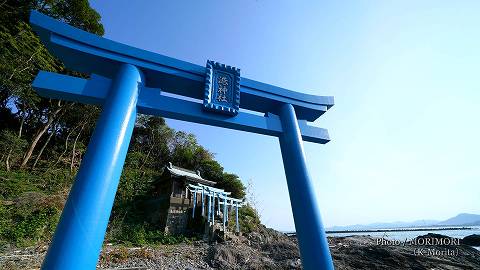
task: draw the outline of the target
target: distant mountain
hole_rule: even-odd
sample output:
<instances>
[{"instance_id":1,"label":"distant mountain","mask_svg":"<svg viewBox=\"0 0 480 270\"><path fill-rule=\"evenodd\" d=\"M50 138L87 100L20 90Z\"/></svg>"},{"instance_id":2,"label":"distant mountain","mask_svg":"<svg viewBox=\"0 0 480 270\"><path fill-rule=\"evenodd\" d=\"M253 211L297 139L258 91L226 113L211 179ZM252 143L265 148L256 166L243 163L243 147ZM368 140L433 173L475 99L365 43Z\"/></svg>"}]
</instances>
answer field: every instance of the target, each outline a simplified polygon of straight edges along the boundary
<instances>
[{"instance_id":1,"label":"distant mountain","mask_svg":"<svg viewBox=\"0 0 480 270\"><path fill-rule=\"evenodd\" d=\"M343 226L334 226L326 229L329 231L357 230L383 229L394 228L412 228L419 227L442 226L480 226L480 215L463 213L448 219L444 221L432 220L419 220L411 222L405 222L397 221L399 222L381 223L373 223L365 225L359 224L355 225Z\"/></svg>"},{"instance_id":2,"label":"distant mountain","mask_svg":"<svg viewBox=\"0 0 480 270\"><path fill-rule=\"evenodd\" d=\"M417 220L419 221L407 222L403 222L401 221L385 223L378 222L364 225L360 224L344 226L334 226L326 229L330 231L355 230L363 230L374 229L397 228L421 227L433 226L439 222L438 220Z\"/></svg>"},{"instance_id":3,"label":"distant mountain","mask_svg":"<svg viewBox=\"0 0 480 270\"><path fill-rule=\"evenodd\" d=\"M456 216L446 220L438 223L437 225L445 225L449 226L456 225L480 225L480 215L464 213L461 213Z\"/></svg>"}]
</instances>

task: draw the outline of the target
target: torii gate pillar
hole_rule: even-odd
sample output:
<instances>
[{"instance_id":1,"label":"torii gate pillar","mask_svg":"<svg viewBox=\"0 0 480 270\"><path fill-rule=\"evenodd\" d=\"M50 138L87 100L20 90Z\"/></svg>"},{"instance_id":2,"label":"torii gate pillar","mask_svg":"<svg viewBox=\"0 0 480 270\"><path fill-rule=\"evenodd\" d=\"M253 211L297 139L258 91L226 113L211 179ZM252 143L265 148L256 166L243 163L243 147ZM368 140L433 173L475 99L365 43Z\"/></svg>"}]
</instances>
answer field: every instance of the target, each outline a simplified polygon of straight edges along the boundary
<instances>
[{"instance_id":1,"label":"torii gate pillar","mask_svg":"<svg viewBox=\"0 0 480 270\"><path fill-rule=\"evenodd\" d=\"M311 179L307 169L305 156L300 131L293 106L289 104L285 104L280 109L279 114L284 131L279 137L281 150L293 214L296 230L297 237L301 251L302 265L304 269L331 269L333 268L326 236L324 232L317 199Z\"/></svg>"},{"instance_id":2,"label":"torii gate pillar","mask_svg":"<svg viewBox=\"0 0 480 270\"><path fill-rule=\"evenodd\" d=\"M43 263L42 269L95 269L102 245L127 152L136 119L136 108L139 90L139 86L142 82L141 72L134 66L125 63L120 68L108 93L108 97L105 101L102 112L98 121L63 211L53 239Z\"/></svg>"}]
</instances>

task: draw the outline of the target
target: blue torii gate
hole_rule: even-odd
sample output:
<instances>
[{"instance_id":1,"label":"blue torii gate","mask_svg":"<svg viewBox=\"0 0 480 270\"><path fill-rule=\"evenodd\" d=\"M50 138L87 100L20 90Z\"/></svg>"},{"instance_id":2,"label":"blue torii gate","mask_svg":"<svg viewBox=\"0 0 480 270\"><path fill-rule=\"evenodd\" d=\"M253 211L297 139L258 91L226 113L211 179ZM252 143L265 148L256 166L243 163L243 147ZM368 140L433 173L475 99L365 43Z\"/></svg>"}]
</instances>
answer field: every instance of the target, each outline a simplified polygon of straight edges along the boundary
<instances>
[{"instance_id":1,"label":"blue torii gate","mask_svg":"<svg viewBox=\"0 0 480 270\"><path fill-rule=\"evenodd\" d=\"M207 68L115 42L80 30L32 10L30 17L30 23L48 49L64 63L68 68L90 74L90 79L85 79L42 71L36 76L33 86L41 96L103 106L102 111L66 203L49 249L42 265L42 269L95 269L101 249L119 180L127 152L137 113L147 114L278 137L281 150L302 261L304 269L334 269L318 206L318 201L307 169L302 140L322 144L329 142L328 130L306 124L314 121L333 106L333 97L307 95L240 77L240 70L235 68L208 61ZM262 116L244 111L239 108L266 114Z\"/></svg>"},{"instance_id":2,"label":"blue torii gate","mask_svg":"<svg viewBox=\"0 0 480 270\"><path fill-rule=\"evenodd\" d=\"M197 201L197 193L201 194L202 198L201 202L202 216L204 215L205 205L204 198L205 194L209 200L207 217L207 221L210 222L210 216L214 219L215 213L215 209L211 210L210 202L211 198L218 198L218 210L221 210L220 205L223 204L223 221L222 219L223 227L223 231L226 232L226 222L228 219L228 214L227 207L230 206L232 207L235 206L236 218L236 232L239 232L238 208L244 205L244 201L227 196L231 194L231 192L226 192L222 189L215 188L201 184L189 184L188 187L190 191L193 195L193 205L192 218L196 217L195 216L195 212Z\"/></svg>"}]
</instances>

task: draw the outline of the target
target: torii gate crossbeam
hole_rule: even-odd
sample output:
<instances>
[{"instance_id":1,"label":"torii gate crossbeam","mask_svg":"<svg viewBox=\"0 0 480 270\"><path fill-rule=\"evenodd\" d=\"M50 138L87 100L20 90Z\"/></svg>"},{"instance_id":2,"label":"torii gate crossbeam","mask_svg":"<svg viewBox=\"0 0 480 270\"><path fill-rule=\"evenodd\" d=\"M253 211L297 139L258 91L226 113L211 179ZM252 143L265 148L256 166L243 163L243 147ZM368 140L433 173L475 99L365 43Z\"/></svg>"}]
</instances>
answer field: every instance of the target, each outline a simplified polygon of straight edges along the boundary
<instances>
[{"instance_id":1,"label":"torii gate crossbeam","mask_svg":"<svg viewBox=\"0 0 480 270\"><path fill-rule=\"evenodd\" d=\"M101 249L119 180L127 152L137 113L142 113L278 137L280 143L302 262L304 269L334 269L321 219L316 195L307 169L302 140L323 144L329 141L328 131L306 124L317 119L333 105L333 97L307 95L240 77L239 69L207 61L207 68L122 44L82 31L32 10L30 18L30 23L48 49L71 69L91 74L90 79L85 79L41 71L32 84L40 95L51 98L101 105L102 111L63 211L53 239L43 263L42 269L95 269ZM239 109L261 112L263 116Z\"/></svg>"}]
</instances>

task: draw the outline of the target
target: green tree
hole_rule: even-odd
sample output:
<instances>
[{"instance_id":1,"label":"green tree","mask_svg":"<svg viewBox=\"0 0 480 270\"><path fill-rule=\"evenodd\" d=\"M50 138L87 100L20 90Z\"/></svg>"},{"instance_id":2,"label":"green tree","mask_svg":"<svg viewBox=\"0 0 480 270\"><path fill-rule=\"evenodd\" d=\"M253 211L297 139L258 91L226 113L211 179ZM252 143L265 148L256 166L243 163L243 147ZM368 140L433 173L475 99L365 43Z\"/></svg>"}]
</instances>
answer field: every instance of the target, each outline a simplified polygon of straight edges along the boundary
<instances>
[{"instance_id":1,"label":"green tree","mask_svg":"<svg viewBox=\"0 0 480 270\"><path fill-rule=\"evenodd\" d=\"M127 167L140 169L150 169L160 171L169 160L170 158L170 145L172 142L175 135L175 131L167 126L163 118L151 116L139 115L135 127L130 146L126 164Z\"/></svg>"},{"instance_id":2,"label":"green tree","mask_svg":"<svg viewBox=\"0 0 480 270\"><path fill-rule=\"evenodd\" d=\"M2 113L8 116L6 108L10 108L10 113L13 117L18 119L19 124L17 133L19 137L25 136L29 144L24 153L20 166L25 167L32 157L39 143L46 134L56 129L52 128L66 110L78 110L82 108L76 104L69 106L64 102L52 101L39 97L31 87L31 82L40 69L61 73L72 73L65 69L62 63L50 54L40 41L27 22L30 10L35 9L84 30L101 35L105 32L100 22L100 15L90 7L87 0L47 1L18 1L8 0L1 3L0 15L0 104Z\"/></svg>"},{"instance_id":3,"label":"green tree","mask_svg":"<svg viewBox=\"0 0 480 270\"><path fill-rule=\"evenodd\" d=\"M5 129L0 132L0 149L4 150L6 154L4 158L5 162L6 170L10 171L11 166L9 165L13 162L20 159L23 148L26 146L27 142L12 131Z\"/></svg>"},{"instance_id":4,"label":"green tree","mask_svg":"<svg viewBox=\"0 0 480 270\"><path fill-rule=\"evenodd\" d=\"M236 198L244 198L245 196L245 187L237 175L229 173L224 172L221 178L217 180L217 187L221 188L232 193L231 195Z\"/></svg>"}]
</instances>

